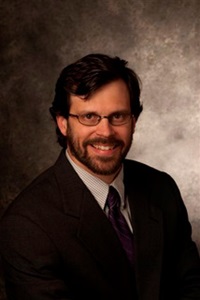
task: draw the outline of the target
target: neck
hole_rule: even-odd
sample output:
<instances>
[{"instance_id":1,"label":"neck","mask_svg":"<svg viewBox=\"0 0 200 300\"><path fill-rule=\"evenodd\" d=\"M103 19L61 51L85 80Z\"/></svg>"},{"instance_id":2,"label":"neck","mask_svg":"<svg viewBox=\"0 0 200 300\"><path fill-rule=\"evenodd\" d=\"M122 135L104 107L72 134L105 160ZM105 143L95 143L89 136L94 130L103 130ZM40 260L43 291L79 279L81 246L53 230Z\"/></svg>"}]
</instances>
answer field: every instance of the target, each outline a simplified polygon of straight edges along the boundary
<instances>
[{"instance_id":1,"label":"neck","mask_svg":"<svg viewBox=\"0 0 200 300\"><path fill-rule=\"evenodd\" d=\"M119 174L121 167L116 173L109 175L102 175L96 174L92 172L90 172L91 174L97 177L103 181L108 184L111 184L117 176ZM89 173L89 170L88 171Z\"/></svg>"}]
</instances>

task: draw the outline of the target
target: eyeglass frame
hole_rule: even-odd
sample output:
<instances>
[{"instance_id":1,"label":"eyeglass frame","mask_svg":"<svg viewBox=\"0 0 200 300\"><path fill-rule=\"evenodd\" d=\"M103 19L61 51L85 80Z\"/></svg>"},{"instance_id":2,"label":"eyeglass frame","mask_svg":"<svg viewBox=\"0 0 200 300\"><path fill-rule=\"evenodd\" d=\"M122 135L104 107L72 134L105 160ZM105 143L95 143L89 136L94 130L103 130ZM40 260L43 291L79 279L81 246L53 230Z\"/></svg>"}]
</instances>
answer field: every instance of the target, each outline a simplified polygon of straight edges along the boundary
<instances>
[{"instance_id":1,"label":"eyeglass frame","mask_svg":"<svg viewBox=\"0 0 200 300\"><path fill-rule=\"evenodd\" d=\"M89 127L98 125L101 121L101 120L105 118L108 119L109 124L111 124L113 126L120 126L124 125L128 123L129 119L128 117L134 117L134 115L130 113L118 112L114 112L107 116L101 116L95 113L91 113L79 114L80 115L76 114L69 113L68 116L69 117L73 117L77 118L78 122L83 125L85 126L89 126ZM87 124L83 123L80 121L80 117L84 116L88 116L86 115L92 115L98 117L97 120L95 124ZM117 114L126 116L127 118L123 123L119 124L113 124L112 121L112 117Z\"/></svg>"}]
</instances>

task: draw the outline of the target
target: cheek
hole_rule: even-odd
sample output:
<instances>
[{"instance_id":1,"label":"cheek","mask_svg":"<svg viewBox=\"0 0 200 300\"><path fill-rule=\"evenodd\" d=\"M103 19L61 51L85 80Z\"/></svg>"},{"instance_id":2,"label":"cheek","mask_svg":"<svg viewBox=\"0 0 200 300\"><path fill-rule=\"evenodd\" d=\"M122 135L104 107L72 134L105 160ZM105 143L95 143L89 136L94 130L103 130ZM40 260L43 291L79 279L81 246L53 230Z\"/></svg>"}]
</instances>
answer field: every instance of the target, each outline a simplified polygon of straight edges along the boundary
<instances>
[{"instance_id":1,"label":"cheek","mask_svg":"<svg viewBox=\"0 0 200 300\"><path fill-rule=\"evenodd\" d=\"M118 130L118 136L125 141L128 141L133 134L133 126L128 126L124 128L121 128L121 130Z\"/></svg>"},{"instance_id":2,"label":"cheek","mask_svg":"<svg viewBox=\"0 0 200 300\"><path fill-rule=\"evenodd\" d=\"M81 126L80 124L80 126L76 124L69 124L68 122L68 126L67 135L70 135L73 139L78 140L83 140L89 137L94 134L95 130L91 127Z\"/></svg>"}]
</instances>

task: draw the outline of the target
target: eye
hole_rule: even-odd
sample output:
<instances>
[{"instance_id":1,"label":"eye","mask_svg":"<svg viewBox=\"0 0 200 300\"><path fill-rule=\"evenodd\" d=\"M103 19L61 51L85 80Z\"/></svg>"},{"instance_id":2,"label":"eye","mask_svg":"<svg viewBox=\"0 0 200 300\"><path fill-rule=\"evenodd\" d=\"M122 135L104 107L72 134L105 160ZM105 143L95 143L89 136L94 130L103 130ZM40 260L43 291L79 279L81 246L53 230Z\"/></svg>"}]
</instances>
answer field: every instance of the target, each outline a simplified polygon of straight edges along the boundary
<instances>
[{"instance_id":1,"label":"eye","mask_svg":"<svg viewBox=\"0 0 200 300\"><path fill-rule=\"evenodd\" d=\"M92 120L97 118L97 115L93 113L86 113L88 114L83 114L81 117L86 120Z\"/></svg>"},{"instance_id":2,"label":"eye","mask_svg":"<svg viewBox=\"0 0 200 300\"><path fill-rule=\"evenodd\" d=\"M123 113L115 113L112 115L112 119L115 120L123 120L125 118L125 114Z\"/></svg>"}]
</instances>

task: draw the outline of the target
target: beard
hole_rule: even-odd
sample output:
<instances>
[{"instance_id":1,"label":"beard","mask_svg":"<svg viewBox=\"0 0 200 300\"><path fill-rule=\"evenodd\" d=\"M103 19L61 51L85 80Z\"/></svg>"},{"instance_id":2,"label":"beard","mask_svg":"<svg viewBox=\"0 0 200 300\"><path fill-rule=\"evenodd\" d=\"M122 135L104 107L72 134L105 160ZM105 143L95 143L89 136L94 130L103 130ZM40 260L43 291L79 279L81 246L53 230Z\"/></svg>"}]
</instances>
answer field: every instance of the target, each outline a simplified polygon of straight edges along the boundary
<instances>
[{"instance_id":1,"label":"beard","mask_svg":"<svg viewBox=\"0 0 200 300\"><path fill-rule=\"evenodd\" d=\"M98 175L111 175L116 173L120 169L123 162L131 146L133 137L132 136L132 130L130 131L130 135L126 145L122 140L117 139L113 137L107 138L96 138L87 140L82 143L82 146L79 142L75 137L75 133L74 135L73 132L68 123L67 136L67 146L70 150L71 154L82 164L88 168L89 170ZM112 144L122 149L117 155L105 157L96 155L89 155L87 146L94 144L99 144Z\"/></svg>"}]
</instances>

